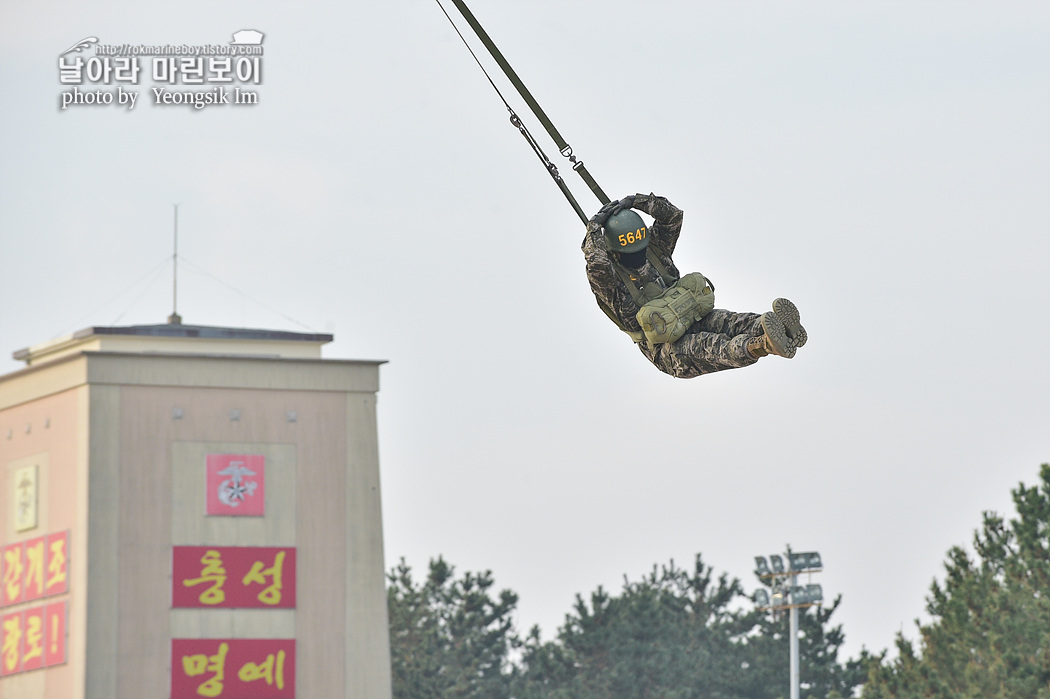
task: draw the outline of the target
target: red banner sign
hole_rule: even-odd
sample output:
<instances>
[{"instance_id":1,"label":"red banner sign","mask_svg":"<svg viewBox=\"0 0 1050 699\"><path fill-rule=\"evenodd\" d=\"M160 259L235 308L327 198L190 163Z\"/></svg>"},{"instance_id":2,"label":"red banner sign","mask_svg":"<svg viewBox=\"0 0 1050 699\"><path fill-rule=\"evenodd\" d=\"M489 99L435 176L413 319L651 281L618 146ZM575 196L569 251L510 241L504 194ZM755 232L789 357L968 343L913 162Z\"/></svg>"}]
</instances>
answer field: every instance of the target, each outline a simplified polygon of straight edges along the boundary
<instances>
[{"instance_id":1,"label":"red banner sign","mask_svg":"<svg viewBox=\"0 0 1050 699\"><path fill-rule=\"evenodd\" d=\"M24 556L25 546L24 542L4 546L2 550L2 560L0 560L0 598L0 606L8 606L22 601L25 572Z\"/></svg>"},{"instance_id":2,"label":"red banner sign","mask_svg":"<svg viewBox=\"0 0 1050 699\"><path fill-rule=\"evenodd\" d=\"M68 592L69 588L68 573L69 539L69 531L55 533L47 535L47 558L45 574L45 582L44 597L51 596Z\"/></svg>"},{"instance_id":3,"label":"red banner sign","mask_svg":"<svg viewBox=\"0 0 1050 699\"><path fill-rule=\"evenodd\" d=\"M178 608L296 608L296 549L273 547L231 547L175 546L173 550L172 606Z\"/></svg>"},{"instance_id":4,"label":"red banner sign","mask_svg":"<svg viewBox=\"0 0 1050 699\"><path fill-rule=\"evenodd\" d=\"M207 454L206 459L206 515L249 516L261 516L265 514L265 457L260 455Z\"/></svg>"},{"instance_id":5,"label":"red banner sign","mask_svg":"<svg viewBox=\"0 0 1050 699\"><path fill-rule=\"evenodd\" d=\"M69 591L68 576L69 532L63 531L5 546L0 549L0 608L65 593Z\"/></svg>"},{"instance_id":6,"label":"red banner sign","mask_svg":"<svg viewBox=\"0 0 1050 699\"><path fill-rule=\"evenodd\" d=\"M172 664L171 699L199 699L205 697L216 699L295 699L295 639L172 639Z\"/></svg>"},{"instance_id":7,"label":"red banner sign","mask_svg":"<svg viewBox=\"0 0 1050 699\"><path fill-rule=\"evenodd\" d=\"M66 663L66 633L67 601L62 601L0 616L0 676L4 676Z\"/></svg>"},{"instance_id":8,"label":"red banner sign","mask_svg":"<svg viewBox=\"0 0 1050 699\"><path fill-rule=\"evenodd\" d=\"M45 644L44 665L48 667L66 662L67 601L53 602L45 606Z\"/></svg>"},{"instance_id":9,"label":"red banner sign","mask_svg":"<svg viewBox=\"0 0 1050 699\"><path fill-rule=\"evenodd\" d=\"M44 579L46 542L44 536L25 541L24 547L25 569L23 588L23 601L31 601L39 599L44 595Z\"/></svg>"}]
</instances>

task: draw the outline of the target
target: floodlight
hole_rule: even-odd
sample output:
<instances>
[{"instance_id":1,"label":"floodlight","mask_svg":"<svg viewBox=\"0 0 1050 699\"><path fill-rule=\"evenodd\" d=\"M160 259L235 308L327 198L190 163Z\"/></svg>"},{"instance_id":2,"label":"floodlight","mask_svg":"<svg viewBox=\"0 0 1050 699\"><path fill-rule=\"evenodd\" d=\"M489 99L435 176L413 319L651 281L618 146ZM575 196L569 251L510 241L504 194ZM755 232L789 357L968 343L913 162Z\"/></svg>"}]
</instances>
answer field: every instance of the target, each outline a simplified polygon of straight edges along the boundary
<instances>
[{"instance_id":1,"label":"floodlight","mask_svg":"<svg viewBox=\"0 0 1050 699\"><path fill-rule=\"evenodd\" d=\"M770 575L770 571L767 563L765 557L761 556L755 556L756 571L757 575L762 576L766 576Z\"/></svg>"},{"instance_id":2,"label":"floodlight","mask_svg":"<svg viewBox=\"0 0 1050 699\"><path fill-rule=\"evenodd\" d=\"M792 571L799 572L809 570L819 570L821 567L821 561L820 554L816 552L806 552L802 553L789 553L789 564Z\"/></svg>"},{"instance_id":3,"label":"floodlight","mask_svg":"<svg viewBox=\"0 0 1050 699\"><path fill-rule=\"evenodd\" d=\"M785 572L784 564L782 558L778 555L770 555L770 561L773 572L777 574L781 574Z\"/></svg>"},{"instance_id":4,"label":"floodlight","mask_svg":"<svg viewBox=\"0 0 1050 699\"><path fill-rule=\"evenodd\" d=\"M821 603L823 599L821 586L818 584L810 584L805 586L796 586L791 588L790 593L790 603L793 605L808 605Z\"/></svg>"},{"instance_id":5,"label":"floodlight","mask_svg":"<svg viewBox=\"0 0 1050 699\"><path fill-rule=\"evenodd\" d=\"M757 606L762 607L766 607L770 606L770 598L766 589L758 589L754 594L754 600Z\"/></svg>"}]
</instances>

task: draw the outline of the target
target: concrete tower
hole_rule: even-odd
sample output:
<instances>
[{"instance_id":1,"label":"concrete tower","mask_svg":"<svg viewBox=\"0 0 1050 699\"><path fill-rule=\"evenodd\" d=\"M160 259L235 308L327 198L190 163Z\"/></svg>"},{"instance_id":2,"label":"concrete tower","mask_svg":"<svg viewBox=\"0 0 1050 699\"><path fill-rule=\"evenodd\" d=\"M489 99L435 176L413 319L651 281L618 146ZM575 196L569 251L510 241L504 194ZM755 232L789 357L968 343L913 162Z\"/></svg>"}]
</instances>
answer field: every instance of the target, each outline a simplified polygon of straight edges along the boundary
<instances>
[{"instance_id":1,"label":"concrete tower","mask_svg":"<svg viewBox=\"0 0 1050 699\"><path fill-rule=\"evenodd\" d=\"M334 698L389 699L391 692L375 406L380 361L322 360L321 349L331 335L184 325L174 321L166 325L92 328L14 353L27 367L0 377L0 699Z\"/></svg>"}]
</instances>

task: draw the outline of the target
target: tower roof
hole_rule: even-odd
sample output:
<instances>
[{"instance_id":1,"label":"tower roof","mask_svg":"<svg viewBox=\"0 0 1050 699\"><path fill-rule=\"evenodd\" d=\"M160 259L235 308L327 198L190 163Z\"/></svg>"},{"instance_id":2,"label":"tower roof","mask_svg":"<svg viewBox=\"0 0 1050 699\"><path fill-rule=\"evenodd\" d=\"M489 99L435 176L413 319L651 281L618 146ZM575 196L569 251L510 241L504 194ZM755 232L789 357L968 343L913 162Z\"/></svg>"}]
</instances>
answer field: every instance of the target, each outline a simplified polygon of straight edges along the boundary
<instances>
[{"instance_id":1,"label":"tower roof","mask_svg":"<svg viewBox=\"0 0 1050 699\"><path fill-rule=\"evenodd\" d=\"M12 357L32 365L85 351L101 351L155 354L159 353L310 358L321 358L321 346L333 340L333 335L273 330L168 323L153 325L116 326L92 326L62 337L15 351Z\"/></svg>"}]
</instances>

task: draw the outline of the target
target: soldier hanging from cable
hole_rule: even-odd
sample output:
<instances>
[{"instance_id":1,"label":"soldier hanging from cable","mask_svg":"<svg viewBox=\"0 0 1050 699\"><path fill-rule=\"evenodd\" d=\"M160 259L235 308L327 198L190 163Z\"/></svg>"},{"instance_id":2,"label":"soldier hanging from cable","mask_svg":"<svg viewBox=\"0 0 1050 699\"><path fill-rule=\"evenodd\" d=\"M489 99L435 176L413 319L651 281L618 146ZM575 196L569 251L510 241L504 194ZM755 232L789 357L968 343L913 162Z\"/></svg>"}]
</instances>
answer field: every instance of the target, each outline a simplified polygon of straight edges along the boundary
<instances>
[{"instance_id":1,"label":"soldier hanging from cable","mask_svg":"<svg viewBox=\"0 0 1050 699\"><path fill-rule=\"evenodd\" d=\"M690 378L717 371L748 366L770 354L791 359L808 338L795 304L783 298L774 299L771 311L760 314L735 312L714 308L714 285L700 273L680 274L671 258L681 230L683 212L664 198L650 193L633 195L605 205L588 223L582 246L590 285L601 309L636 342L642 353L661 371L679 378ZM633 209L641 210L655 219L650 228Z\"/></svg>"},{"instance_id":2,"label":"soldier hanging from cable","mask_svg":"<svg viewBox=\"0 0 1050 699\"><path fill-rule=\"evenodd\" d=\"M662 371L676 377L688 378L716 371L747 366L772 353L791 359L807 339L797 308L788 299L775 299L772 311L760 315L714 309L714 285L699 273L680 275L671 258L681 228L682 212L661 196L639 194L606 204L590 221L550 161L509 104L457 27L457 33L510 113L512 125L520 131L588 229L583 244L589 281L599 305L620 329L632 337L644 355ZM559 148L601 202L609 200L530 93L462 0L452 0ZM649 230L633 208L646 212L657 221ZM456 23L445 13L454 28Z\"/></svg>"}]
</instances>

